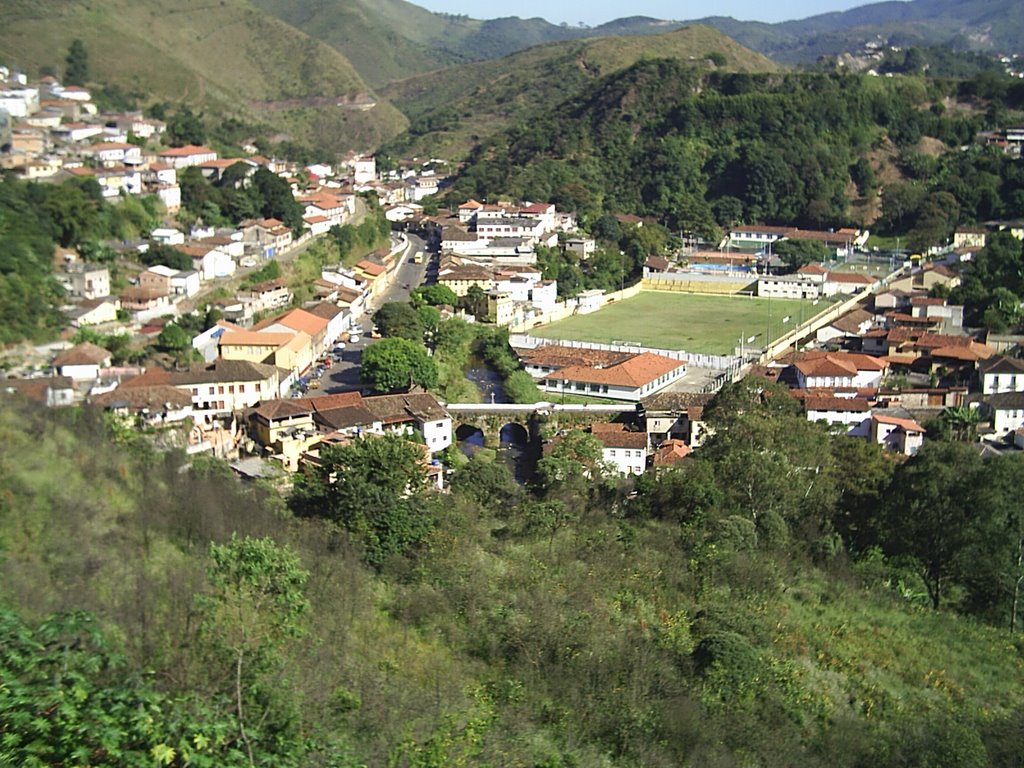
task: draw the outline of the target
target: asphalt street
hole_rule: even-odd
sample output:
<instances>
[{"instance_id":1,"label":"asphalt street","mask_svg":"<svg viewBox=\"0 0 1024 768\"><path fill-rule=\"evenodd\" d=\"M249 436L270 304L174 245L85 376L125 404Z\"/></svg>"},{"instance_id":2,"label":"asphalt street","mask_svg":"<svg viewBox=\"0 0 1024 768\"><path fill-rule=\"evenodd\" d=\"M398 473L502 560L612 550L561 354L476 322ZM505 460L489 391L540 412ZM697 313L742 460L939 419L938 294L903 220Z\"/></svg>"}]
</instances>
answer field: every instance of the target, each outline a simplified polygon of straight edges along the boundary
<instances>
[{"instance_id":1,"label":"asphalt street","mask_svg":"<svg viewBox=\"0 0 1024 768\"><path fill-rule=\"evenodd\" d=\"M348 342L339 360L326 371L321 378L321 387L327 394L361 389L360 370L362 350L374 340L368 337L372 326L372 313L385 303L408 301L412 290L425 281L432 254L428 253L426 244L419 236L408 234L409 243L401 257L401 261L388 287L353 325L361 326L363 332L356 343ZM413 259L418 250L425 254L422 263L416 264Z\"/></svg>"}]
</instances>

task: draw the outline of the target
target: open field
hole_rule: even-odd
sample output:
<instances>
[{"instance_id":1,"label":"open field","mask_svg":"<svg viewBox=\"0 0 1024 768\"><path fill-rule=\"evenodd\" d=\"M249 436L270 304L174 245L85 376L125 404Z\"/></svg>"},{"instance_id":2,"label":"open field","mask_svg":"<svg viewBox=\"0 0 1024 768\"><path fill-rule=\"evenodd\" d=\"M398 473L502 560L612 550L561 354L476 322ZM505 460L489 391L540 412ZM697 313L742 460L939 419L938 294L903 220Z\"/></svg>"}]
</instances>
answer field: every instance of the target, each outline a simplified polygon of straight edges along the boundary
<instances>
[{"instance_id":1,"label":"open field","mask_svg":"<svg viewBox=\"0 0 1024 768\"><path fill-rule=\"evenodd\" d=\"M532 335L542 338L607 343L637 343L645 346L708 354L732 354L741 337L757 336L750 344L763 347L766 332L775 339L798 323L802 317L807 318L824 308L823 302L814 307L810 301L785 300L727 296L711 296L657 292L642 292L636 297L612 304L593 314L578 316L531 331Z\"/></svg>"}]
</instances>

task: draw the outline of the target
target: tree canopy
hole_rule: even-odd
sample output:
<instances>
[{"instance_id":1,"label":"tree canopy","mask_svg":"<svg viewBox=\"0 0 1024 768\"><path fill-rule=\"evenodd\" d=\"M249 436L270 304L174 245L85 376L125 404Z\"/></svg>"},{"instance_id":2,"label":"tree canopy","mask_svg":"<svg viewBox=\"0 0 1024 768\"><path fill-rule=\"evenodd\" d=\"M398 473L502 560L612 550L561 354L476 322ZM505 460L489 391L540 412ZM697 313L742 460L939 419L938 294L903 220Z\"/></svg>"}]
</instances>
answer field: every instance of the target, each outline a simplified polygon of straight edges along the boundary
<instances>
[{"instance_id":1,"label":"tree canopy","mask_svg":"<svg viewBox=\"0 0 1024 768\"><path fill-rule=\"evenodd\" d=\"M365 349L362 354L361 371L361 382L375 392L383 393L404 391L414 386L419 386L428 389L436 385L438 376L437 367L422 344L398 337L378 341Z\"/></svg>"},{"instance_id":2,"label":"tree canopy","mask_svg":"<svg viewBox=\"0 0 1024 768\"><path fill-rule=\"evenodd\" d=\"M78 86L85 86L89 78L89 59L87 50L83 41L76 37L70 45L65 60L65 69L63 78L64 84Z\"/></svg>"}]
</instances>

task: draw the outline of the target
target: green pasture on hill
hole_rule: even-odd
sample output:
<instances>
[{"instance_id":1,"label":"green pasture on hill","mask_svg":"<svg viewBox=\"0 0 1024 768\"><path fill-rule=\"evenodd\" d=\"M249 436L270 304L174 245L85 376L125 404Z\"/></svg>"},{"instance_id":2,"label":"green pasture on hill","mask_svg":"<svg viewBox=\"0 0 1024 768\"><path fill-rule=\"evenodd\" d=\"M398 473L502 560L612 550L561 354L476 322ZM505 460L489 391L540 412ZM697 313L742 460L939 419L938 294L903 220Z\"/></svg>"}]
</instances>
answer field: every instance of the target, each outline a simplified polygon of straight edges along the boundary
<instances>
[{"instance_id":1,"label":"green pasture on hill","mask_svg":"<svg viewBox=\"0 0 1024 768\"><path fill-rule=\"evenodd\" d=\"M614 303L594 313L577 316L531 331L532 335L549 339L611 343L635 343L645 346L709 354L732 354L741 339L756 336L750 345L762 347L766 334L776 339L802 320L812 316L825 307L821 302L815 305L808 301L753 298L748 296L713 296L645 291L633 298Z\"/></svg>"}]
</instances>

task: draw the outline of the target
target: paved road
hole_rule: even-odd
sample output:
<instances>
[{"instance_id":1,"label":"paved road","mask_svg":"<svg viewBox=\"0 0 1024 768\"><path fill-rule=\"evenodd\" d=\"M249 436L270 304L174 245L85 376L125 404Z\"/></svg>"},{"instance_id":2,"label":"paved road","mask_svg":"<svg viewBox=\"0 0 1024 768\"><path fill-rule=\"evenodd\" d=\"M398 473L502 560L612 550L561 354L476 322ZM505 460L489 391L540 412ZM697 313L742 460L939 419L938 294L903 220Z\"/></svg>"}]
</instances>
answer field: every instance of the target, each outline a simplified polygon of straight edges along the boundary
<instances>
[{"instance_id":1,"label":"paved road","mask_svg":"<svg viewBox=\"0 0 1024 768\"><path fill-rule=\"evenodd\" d=\"M372 312L386 302L402 302L408 300L412 289L423 283L426 278L430 253L426 253L426 246L423 240L417 236L410 234L407 248L400 256L401 261L389 286L367 311L357 322L367 334L372 329ZM356 390L360 389L360 369L362 350L374 341L367 335L360 335L358 343L347 343L341 359L326 371L321 380L322 389L329 393ZM424 263L416 264L412 261L416 251L425 251Z\"/></svg>"},{"instance_id":2,"label":"paved road","mask_svg":"<svg viewBox=\"0 0 1024 768\"><path fill-rule=\"evenodd\" d=\"M430 254L426 252L426 245L422 238L409 233L407 247L400 257L400 263L389 286L380 297L376 299L366 314L369 315L385 303L408 301L412 289L425 282L430 259ZM423 263L417 264L413 263L414 254L418 251L424 252L424 258ZM363 324L368 327L368 322Z\"/></svg>"}]
</instances>

